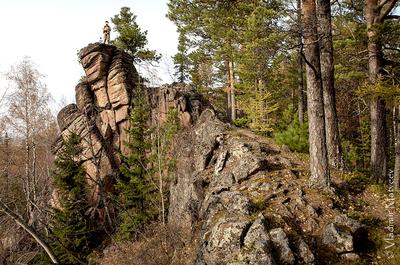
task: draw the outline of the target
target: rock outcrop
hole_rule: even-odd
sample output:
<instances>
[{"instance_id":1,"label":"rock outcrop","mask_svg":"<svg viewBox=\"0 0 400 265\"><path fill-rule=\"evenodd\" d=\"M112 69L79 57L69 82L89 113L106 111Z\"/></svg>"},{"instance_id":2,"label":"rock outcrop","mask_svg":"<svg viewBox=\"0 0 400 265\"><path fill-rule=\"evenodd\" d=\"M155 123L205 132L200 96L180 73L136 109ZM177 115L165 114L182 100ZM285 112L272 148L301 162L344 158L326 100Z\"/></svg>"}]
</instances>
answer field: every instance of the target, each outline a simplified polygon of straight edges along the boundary
<instances>
[{"instance_id":1,"label":"rock outcrop","mask_svg":"<svg viewBox=\"0 0 400 265\"><path fill-rule=\"evenodd\" d=\"M155 125L158 123L162 123L166 121L168 111L173 109L177 111L182 127L187 128L197 120L204 109L210 107L209 103L198 93L194 92L190 86L180 83L174 83L170 85L164 85L160 87L150 88L146 88L151 114L151 124Z\"/></svg>"},{"instance_id":2,"label":"rock outcrop","mask_svg":"<svg viewBox=\"0 0 400 265\"><path fill-rule=\"evenodd\" d=\"M342 214L332 206L331 194L322 194L307 188L307 178L300 177L302 164L287 153L283 153L274 144L266 142L247 131L235 129L220 120L213 109L205 107L193 125L178 134L175 144L175 157L177 162L175 176L170 188L169 222L174 226L192 233L192 237L198 241L196 265L243 264L313 264L320 259L357 259L354 236L361 227L358 222Z\"/></svg>"},{"instance_id":3,"label":"rock outcrop","mask_svg":"<svg viewBox=\"0 0 400 265\"><path fill-rule=\"evenodd\" d=\"M88 198L92 205L99 205L101 192L109 192L113 190L113 181L120 164L120 154L127 154L128 151L124 143L128 140L127 131L129 124L128 118L134 92L138 84L138 74L133 65L133 57L127 53L110 45L95 43L80 50L79 56L85 75L75 88L76 104L71 104L63 108L57 116L59 126L61 133L54 146L54 153L57 154L62 149L62 143L72 132L80 136L83 152L80 158L87 172ZM151 111L150 123L154 125L161 124L166 121L168 110L175 109L183 127L187 128L198 119L203 110L210 105L197 93L193 92L189 86L177 83L154 88L146 88L145 92ZM53 197L53 203L57 204L56 192Z\"/></svg>"},{"instance_id":4,"label":"rock outcrop","mask_svg":"<svg viewBox=\"0 0 400 265\"><path fill-rule=\"evenodd\" d=\"M124 142L128 139L126 130L129 126L128 119L130 105L137 81L138 76L133 64L133 57L111 45L99 44L91 44L79 51L79 57L86 75L76 87L76 104L71 104L63 108L58 115L58 123L61 130L61 134L55 145L55 154L62 148L62 139L66 139L71 133L77 133L81 138L81 143L83 150L81 157L87 172L87 180L90 193L88 197L93 205L99 202L100 186L105 192L113 190L112 183L119 166L119 153L126 154L127 152Z\"/></svg>"}]
</instances>

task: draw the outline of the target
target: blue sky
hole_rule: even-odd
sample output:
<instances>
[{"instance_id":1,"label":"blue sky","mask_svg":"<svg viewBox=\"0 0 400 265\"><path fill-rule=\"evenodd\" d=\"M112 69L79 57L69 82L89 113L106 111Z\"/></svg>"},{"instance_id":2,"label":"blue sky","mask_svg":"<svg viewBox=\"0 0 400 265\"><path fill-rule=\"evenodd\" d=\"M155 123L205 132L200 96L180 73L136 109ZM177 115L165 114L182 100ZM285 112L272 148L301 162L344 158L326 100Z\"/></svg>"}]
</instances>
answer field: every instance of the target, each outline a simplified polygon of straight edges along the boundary
<instances>
[{"instance_id":1,"label":"blue sky","mask_svg":"<svg viewBox=\"0 0 400 265\"><path fill-rule=\"evenodd\" d=\"M0 0L0 73L6 73L12 65L18 62L25 56L31 57L38 67L40 72L46 76L44 80L55 100L60 101L63 96L67 103L74 101L74 88L83 71L77 60L77 51L89 43L98 41L102 34L102 29L104 21L117 14L122 6L128 6L137 16L137 21L141 28L148 31L149 47L163 54L164 58L157 69L160 83L171 81L169 73L170 57L176 53L177 35L175 26L164 16L167 12L167 0L35 0ZM2 94L7 84L2 76L0 76L0 95ZM111 38L115 36L112 31Z\"/></svg>"}]
</instances>

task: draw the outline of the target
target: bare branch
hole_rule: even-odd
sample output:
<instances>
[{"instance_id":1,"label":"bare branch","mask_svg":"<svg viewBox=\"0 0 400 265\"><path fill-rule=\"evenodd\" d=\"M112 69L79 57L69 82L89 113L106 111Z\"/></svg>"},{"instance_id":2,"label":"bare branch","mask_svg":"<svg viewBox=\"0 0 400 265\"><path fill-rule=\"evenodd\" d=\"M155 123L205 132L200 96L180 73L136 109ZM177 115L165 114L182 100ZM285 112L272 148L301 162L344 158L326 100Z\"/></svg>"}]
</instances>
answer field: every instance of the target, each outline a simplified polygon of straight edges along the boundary
<instances>
[{"instance_id":1,"label":"bare branch","mask_svg":"<svg viewBox=\"0 0 400 265\"><path fill-rule=\"evenodd\" d=\"M376 8L379 9L380 9L390 1L392 0L383 0L381 3L380 2Z\"/></svg>"},{"instance_id":2,"label":"bare branch","mask_svg":"<svg viewBox=\"0 0 400 265\"><path fill-rule=\"evenodd\" d=\"M9 88L10 87L6 87L5 91L1 97L0 100L0 105L2 105L2 101L4 100Z\"/></svg>"},{"instance_id":3,"label":"bare branch","mask_svg":"<svg viewBox=\"0 0 400 265\"><path fill-rule=\"evenodd\" d=\"M34 239L44 250L52 261L53 264L59 264L57 259L51 249L44 240L40 237L36 231L35 231L12 211L12 210L8 208L6 204L4 204L0 199L0 211L4 212L7 215L12 219L22 228L31 235Z\"/></svg>"},{"instance_id":4,"label":"bare branch","mask_svg":"<svg viewBox=\"0 0 400 265\"><path fill-rule=\"evenodd\" d=\"M393 9L395 5L396 5L398 0L386 0L385 3L380 10L379 21L381 21L385 19Z\"/></svg>"},{"instance_id":5,"label":"bare branch","mask_svg":"<svg viewBox=\"0 0 400 265\"><path fill-rule=\"evenodd\" d=\"M387 15L387 16L383 18L387 20L394 19L399 19L400 17L399 15Z\"/></svg>"},{"instance_id":6,"label":"bare branch","mask_svg":"<svg viewBox=\"0 0 400 265\"><path fill-rule=\"evenodd\" d=\"M391 47L385 46L382 48L385 50L391 50L395 51L400 52L400 48Z\"/></svg>"}]
</instances>

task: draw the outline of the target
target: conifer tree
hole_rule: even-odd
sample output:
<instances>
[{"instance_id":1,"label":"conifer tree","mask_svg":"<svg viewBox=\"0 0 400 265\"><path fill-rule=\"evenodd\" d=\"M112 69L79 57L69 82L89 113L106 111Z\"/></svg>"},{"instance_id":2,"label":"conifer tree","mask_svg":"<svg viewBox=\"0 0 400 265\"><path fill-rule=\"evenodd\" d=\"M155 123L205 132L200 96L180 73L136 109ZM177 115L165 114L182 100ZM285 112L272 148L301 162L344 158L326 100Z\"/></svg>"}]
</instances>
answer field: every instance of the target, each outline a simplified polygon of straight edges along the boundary
<instances>
[{"instance_id":1,"label":"conifer tree","mask_svg":"<svg viewBox=\"0 0 400 265\"><path fill-rule=\"evenodd\" d=\"M145 136L148 132L146 124L148 116L143 93L142 88L138 87L136 91L130 116L129 142L125 143L130 150L129 155L122 156L122 163L120 169L120 175L117 180L117 185L118 197L121 208L119 215L121 223L118 229L118 235L120 239L128 239L133 236L137 240L139 232L143 229L144 225L154 218L155 213L151 204L151 200L150 196L154 188L150 182L148 177L147 168L148 162L146 156L146 150L148 150L148 143Z\"/></svg>"},{"instance_id":2,"label":"conifer tree","mask_svg":"<svg viewBox=\"0 0 400 265\"><path fill-rule=\"evenodd\" d=\"M178 49L178 53L172 57L175 65L175 75L178 79L178 81L182 83L186 81L188 78L189 72L189 68L188 49L187 40L185 35L184 32L180 32L179 36Z\"/></svg>"},{"instance_id":3,"label":"conifer tree","mask_svg":"<svg viewBox=\"0 0 400 265\"><path fill-rule=\"evenodd\" d=\"M311 174L309 182L311 187L322 189L326 189L330 187L330 173L328 163L326 140L323 98L320 62L317 27L316 3L312 0L304 0L302 8L302 18L304 37L304 54L306 65L308 111L309 139L310 167Z\"/></svg>"},{"instance_id":4,"label":"conifer tree","mask_svg":"<svg viewBox=\"0 0 400 265\"><path fill-rule=\"evenodd\" d=\"M384 68L384 59L382 51L383 24L387 19L394 18L390 16L398 2L397 0L384 0L380 1L376 0L365 0L365 16L367 29L368 45L368 75L369 83L373 85L378 85L380 78L386 74ZM371 130L371 159L370 164L371 176L378 182L385 179L387 168L387 151L386 144L387 140L386 129L386 103L384 99L378 95L377 95L370 100Z\"/></svg>"},{"instance_id":5,"label":"conifer tree","mask_svg":"<svg viewBox=\"0 0 400 265\"><path fill-rule=\"evenodd\" d=\"M240 36L242 45L240 50L237 55L238 61L237 73L240 78L240 82L237 86L238 94L238 104L241 110L243 110L249 120L249 126L252 130L262 134L267 134L273 131L273 121L269 115L277 109L277 104L271 92L275 85L271 80L271 65L274 59L274 55L282 44L282 36L276 29L276 24L280 14L271 6L259 3L255 3L250 7L254 10L246 19L246 23Z\"/></svg>"},{"instance_id":6,"label":"conifer tree","mask_svg":"<svg viewBox=\"0 0 400 265\"><path fill-rule=\"evenodd\" d=\"M331 19L331 2L328 0L317 0L317 11L320 39L320 53L321 75L323 92L325 120L326 143L327 147L329 164L335 168L340 170L344 170L346 166L345 165L339 133L339 124L336 107L336 96L334 80L334 64L333 45Z\"/></svg>"},{"instance_id":7,"label":"conifer tree","mask_svg":"<svg viewBox=\"0 0 400 265\"><path fill-rule=\"evenodd\" d=\"M87 214L89 207L86 198L85 180L86 172L79 158L82 151L79 136L73 133L64 142L63 149L55 161L54 182L59 195L60 208L53 209L53 214L52 219L53 225L52 230L54 239L53 244L54 251L62 265L70 265L86 263L86 259L96 245L95 234L91 228L90 218Z\"/></svg>"},{"instance_id":8,"label":"conifer tree","mask_svg":"<svg viewBox=\"0 0 400 265\"><path fill-rule=\"evenodd\" d=\"M236 63L235 52L238 48L238 35L243 27L244 18L249 12L246 4L239 1L223 1L219 0L207 1L172 0L168 5L169 9L168 17L177 24L179 31L191 37L193 49L200 50L213 57L214 62L219 70L218 80L224 82L227 93L227 117L233 121L236 117L236 103L235 88L236 78L235 65ZM192 62L198 66L202 65Z\"/></svg>"},{"instance_id":9,"label":"conifer tree","mask_svg":"<svg viewBox=\"0 0 400 265\"><path fill-rule=\"evenodd\" d=\"M134 56L135 62L148 61L157 61L160 59L160 55L157 54L155 50L150 50L144 47L148 44L147 35L147 31L142 31L136 21L136 16L131 12L129 7L122 7L119 14L115 15L111 20L114 25L115 25L114 30L120 34L112 41L112 44L128 52Z\"/></svg>"}]
</instances>

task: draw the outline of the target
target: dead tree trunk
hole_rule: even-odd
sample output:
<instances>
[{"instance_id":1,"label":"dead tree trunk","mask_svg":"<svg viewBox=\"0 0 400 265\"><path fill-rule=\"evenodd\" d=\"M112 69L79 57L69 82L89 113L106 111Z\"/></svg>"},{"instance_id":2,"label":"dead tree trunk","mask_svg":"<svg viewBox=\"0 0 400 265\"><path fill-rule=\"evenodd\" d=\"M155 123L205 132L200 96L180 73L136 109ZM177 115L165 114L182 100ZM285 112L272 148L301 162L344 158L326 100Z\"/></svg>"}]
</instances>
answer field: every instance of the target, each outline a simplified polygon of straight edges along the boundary
<instances>
[{"instance_id":1,"label":"dead tree trunk","mask_svg":"<svg viewBox=\"0 0 400 265\"><path fill-rule=\"evenodd\" d=\"M304 54L306 66L307 84L308 117L309 131L309 137L310 169L311 173L310 180L310 186L315 188L326 189L330 187L330 176L327 153L325 134L325 125L321 71L319 53L319 48L317 30L317 26L316 5L314 0L303 0L302 15L304 42Z\"/></svg>"}]
</instances>

